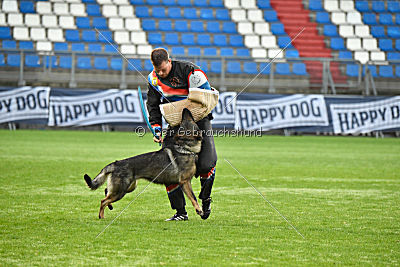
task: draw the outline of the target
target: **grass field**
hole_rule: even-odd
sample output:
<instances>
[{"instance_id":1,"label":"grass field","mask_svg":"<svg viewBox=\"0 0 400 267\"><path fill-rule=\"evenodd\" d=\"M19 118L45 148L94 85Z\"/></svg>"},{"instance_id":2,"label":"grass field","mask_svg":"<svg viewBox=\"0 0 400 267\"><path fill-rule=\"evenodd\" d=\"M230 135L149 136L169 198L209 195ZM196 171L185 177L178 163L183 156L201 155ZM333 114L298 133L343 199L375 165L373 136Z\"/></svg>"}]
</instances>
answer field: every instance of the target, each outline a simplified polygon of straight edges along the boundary
<instances>
[{"instance_id":1,"label":"grass field","mask_svg":"<svg viewBox=\"0 0 400 267\"><path fill-rule=\"evenodd\" d=\"M247 138L215 138L219 158L214 188L211 218L203 222L188 202L189 222L163 222L172 214L164 186L150 185L97 239L96 237L149 183L141 180L137 190L115 203L113 211L106 210L104 220L97 219L99 203L104 193L103 189L94 192L89 190L82 179L85 172L94 177L108 162L157 149L149 134L140 139L133 133L74 131L10 131L0 130L0 265L196 265L335 265L400 265L400 139L386 139L343 137L293 137L271 136ZM304 239L299 235L223 160L228 160L304 235ZM200 188L198 179L192 181L196 195Z\"/></svg>"}]
</instances>

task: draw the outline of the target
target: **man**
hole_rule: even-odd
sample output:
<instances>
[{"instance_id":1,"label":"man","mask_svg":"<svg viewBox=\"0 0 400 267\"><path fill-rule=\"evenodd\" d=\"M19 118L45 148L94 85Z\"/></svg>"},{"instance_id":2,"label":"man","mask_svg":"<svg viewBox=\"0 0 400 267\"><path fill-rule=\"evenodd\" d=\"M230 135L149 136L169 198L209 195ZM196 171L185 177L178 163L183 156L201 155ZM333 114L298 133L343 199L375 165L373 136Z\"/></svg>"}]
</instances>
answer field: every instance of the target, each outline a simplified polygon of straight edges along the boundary
<instances>
[{"instance_id":1,"label":"man","mask_svg":"<svg viewBox=\"0 0 400 267\"><path fill-rule=\"evenodd\" d=\"M197 66L190 62L183 61L171 60L167 51L162 48L155 48L151 54L151 59L154 69L148 76L148 92L147 107L149 114L149 120L158 137L153 138L155 142L162 143L163 139L161 135L162 129L162 115L160 109L160 104L163 104L186 99L189 92L189 88L199 88L212 90L205 73ZM217 156L213 139L211 121L212 115L211 113L196 123L203 132L209 134L203 134L202 148L198 157L196 177L200 176L201 190L199 197L202 201L202 207L204 214L201 218L205 220L209 217L211 210L211 192L215 176L215 168L217 160ZM172 210L176 210L175 215L165 221L175 221L188 220L188 216L185 207L186 204L183 192L178 184L174 184L166 187Z\"/></svg>"}]
</instances>

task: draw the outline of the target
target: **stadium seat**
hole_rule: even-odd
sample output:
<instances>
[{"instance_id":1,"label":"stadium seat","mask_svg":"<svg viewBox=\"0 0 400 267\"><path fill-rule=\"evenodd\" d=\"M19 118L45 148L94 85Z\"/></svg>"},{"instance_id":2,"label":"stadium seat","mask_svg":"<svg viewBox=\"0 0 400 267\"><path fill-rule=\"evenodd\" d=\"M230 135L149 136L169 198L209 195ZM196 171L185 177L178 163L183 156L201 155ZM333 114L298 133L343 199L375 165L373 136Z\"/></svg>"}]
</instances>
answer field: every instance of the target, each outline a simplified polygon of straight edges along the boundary
<instances>
[{"instance_id":1,"label":"stadium seat","mask_svg":"<svg viewBox=\"0 0 400 267\"><path fill-rule=\"evenodd\" d=\"M32 50L34 49L33 42L29 41L19 41L19 49L24 50Z\"/></svg>"},{"instance_id":2,"label":"stadium seat","mask_svg":"<svg viewBox=\"0 0 400 267\"><path fill-rule=\"evenodd\" d=\"M53 14L52 11L51 2L37 2L36 6L36 10L38 14ZM17 12L16 10L15 12Z\"/></svg>"},{"instance_id":3,"label":"stadium seat","mask_svg":"<svg viewBox=\"0 0 400 267\"><path fill-rule=\"evenodd\" d=\"M258 0L256 1L257 3L258 8L263 9L270 9L272 8L270 4L270 1L268 0Z\"/></svg>"},{"instance_id":4,"label":"stadium seat","mask_svg":"<svg viewBox=\"0 0 400 267\"><path fill-rule=\"evenodd\" d=\"M386 25L394 25L393 19L392 18L392 14L390 13L380 13L379 16L379 24Z\"/></svg>"},{"instance_id":5,"label":"stadium seat","mask_svg":"<svg viewBox=\"0 0 400 267\"><path fill-rule=\"evenodd\" d=\"M400 51L400 39L396 39L395 42L395 49L398 51Z\"/></svg>"},{"instance_id":6,"label":"stadium seat","mask_svg":"<svg viewBox=\"0 0 400 267\"><path fill-rule=\"evenodd\" d=\"M241 67L241 63L237 61L228 61L227 63L227 67L226 72L232 74L238 74L242 73Z\"/></svg>"},{"instance_id":7,"label":"stadium seat","mask_svg":"<svg viewBox=\"0 0 400 267\"><path fill-rule=\"evenodd\" d=\"M77 59L76 64L77 68L82 69L90 69L92 68L91 59L90 57L82 56L78 56Z\"/></svg>"},{"instance_id":8,"label":"stadium seat","mask_svg":"<svg viewBox=\"0 0 400 267\"><path fill-rule=\"evenodd\" d=\"M213 33L220 33L220 23L217 21L208 21L207 24L207 31Z\"/></svg>"},{"instance_id":9,"label":"stadium seat","mask_svg":"<svg viewBox=\"0 0 400 267\"><path fill-rule=\"evenodd\" d=\"M79 31L77 30L66 30L65 33L65 37L67 41L72 42L76 41L80 41Z\"/></svg>"},{"instance_id":10,"label":"stadium seat","mask_svg":"<svg viewBox=\"0 0 400 267\"><path fill-rule=\"evenodd\" d=\"M200 18L206 20L210 20L214 19L213 10L209 8L204 8L200 9Z\"/></svg>"},{"instance_id":11,"label":"stadium seat","mask_svg":"<svg viewBox=\"0 0 400 267\"><path fill-rule=\"evenodd\" d=\"M221 61L211 61L210 66L210 72L215 73L221 73L222 69L222 66Z\"/></svg>"},{"instance_id":12,"label":"stadium seat","mask_svg":"<svg viewBox=\"0 0 400 267\"><path fill-rule=\"evenodd\" d=\"M12 53L13 54L8 54L7 57L7 65L10 66L15 67L19 67L20 65L20 61L21 59L20 54L16 54Z\"/></svg>"},{"instance_id":13,"label":"stadium seat","mask_svg":"<svg viewBox=\"0 0 400 267\"><path fill-rule=\"evenodd\" d=\"M341 59L353 59L352 53L349 51L339 51L338 58Z\"/></svg>"},{"instance_id":14,"label":"stadium seat","mask_svg":"<svg viewBox=\"0 0 400 267\"><path fill-rule=\"evenodd\" d=\"M250 57L250 53L249 49L245 48L240 48L236 49L236 56L245 57Z\"/></svg>"},{"instance_id":15,"label":"stadium seat","mask_svg":"<svg viewBox=\"0 0 400 267\"><path fill-rule=\"evenodd\" d=\"M372 1L372 11L373 11L377 13L385 12L386 11L385 7L385 3L382 1Z\"/></svg>"},{"instance_id":16,"label":"stadium seat","mask_svg":"<svg viewBox=\"0 0 400 267\"><path fill-rule=\"evenodd\" d=\"M398 65L396 65L395 68L395 73L396 77L400 78L400 66Z\"/></svg>"},{"instance_id":17,"label":"stadium seat","mask_svg":"<svg viewBox=\"0 0 400 267\"><path fill-rule=\"evenodd\" d=\"M334 37L332 38L331 39L331 48L337 50L344 50L345 48L344 42L343 38L339 37Z\"/></svg>"},{"instance_id":18,"label":"stadium seat","mask_svg":"<svg viewBox=\"0 0 400 267\"><path fill-rule=\"evenodd\" d=\"M396 13L400 13L400 3L397 1L388 1L387 4L387 9L389 12Z\"/></svg>"},{"instance_id":19,"label":"stadium seat","mask_svg":"<svg viewBox=\"0 0 400 267\"><path fill-rule=\"evenodd\" d=\"M275 72L280 75L289 75L291 74L290 69L290 67L288 63L276 63L276 67Z\"/></svg>"},{"instance_id":20,"label":"stadium seat","mask_svg":"<svg viewBox=\"0 0 400 267\"><path fill-rule=\"evenodd\" d=\"M400 38L400 27L388 27L387 29L387 33L388 37L395 38Z\"/></svg>"},{"instance_id":21,"label":"stadium seat","mask_svg":"<svg viewBox=\"0 0 400 267\"><path fill-rule=\"evenodd\" d=\"M208 34L198 34L197 37L197 44L201 46L210 46L211 44L211 36Z\"/></svg>"},{"instance_id":22,"label":"stadium seat","mask_svg":"<svg viewBox=\"0 0 400 267\"><path fill-rule=\"evenodd\" d=\"M170 7L168 10L168 17L171 18L177 19L182 18L181 12L181 8L175 7Z\"/></svg>"},{"instance_id":23,"label":"stadium seat","mask_svg":"<svg viewBox=\"0 0 400 267\"><path fill-rule=\"evenodd\" d=\"M196 0L195 2L194 0L194 5L198 7L208 7L208 1L206 0Z\"/></svg>"},{"instance_id":24,"label":"stadium seat","mask_svg":"<svg viewBox=\"0 0 400 267\"><path fill-rule=\"evenodd\" d=\"M123 31L125 30L124 23L124 19L122 18L116 17L112 17L108 19L109 28L113 31L119 31L117 30Z\"/></svg>"},{"instance_id":25,"label":"stadium seat","mask_svg":"<svg viewBox=\"0 0 400 267\"><path fill-rule=\"evenodd\" d=\"M87 4L86 7L86 13L90 16L96 17L100 17L102 16L100 8L101 7L97 4Z\"/></svg>"},{"instance_id":26,"label":"stadium seat","mask_svg":"<svg viewBox=\"0 0 400 267\"><path fill-rule=\"evenodd\" d=\"M170 20L159 20L158 29L161 31L172 31L172 21Z\"/></svg>"},{"instance_id":27,"label":"stadium seat","mask_svg":"<svg viewBox=\"0 0 400 267\"><path fill-rule=\"evenodd\" d=\"M316 15L316 22L322 24L326 24L330 23L330 18L328 13L326 12L317 12Z\"/></svg>"},{"instance_id":28,"label":"stadium seat","mask_svg":"<svg viewBox=\"0 0 400 267\"><path fill-rule=\"evenodd\" d=\"M349 37L353 37L354 35L354 29L353 25L340 25L339 28L339 35L345 37L345 38Z\"/></svg>"},{"instance_id":29,"label":"stadium seat","mask_svg":"<svg viewBox=\"0 0 400 267\"><path fill-rule=\"evenodd\" d=\"M26 56L25 54L25 66L30 67L39 67L41 66L40 61L40 59L38 55L31 54L27 54Z\"/></svg>"},{"instance_id":30,"label":"stadium seat","mask_svg":"<svg viewBox=\"0 0 400 267\"><path fill-rule=\"evenodd\" d=\"M201 54L201 49L198 47L188 47L188 55L191 56L200 56Z\"/></svg>"},{"instance_id":31,"label":"stadium seat","mask_svg":"<svg viewBox=\"0 0 400 267\"><path fill-rule=\"evenodd\" d=\"M253 34L253 23L249 22L239 22L238 25L238 33L239 33L244 36Z\"/></svg>"},{"instance_id":32,"label":"stadium seat","mask_svg":"<svg viewBox=\"0 0 400 267\"><path fill-rule=\"evenodd\" d=\"M107 22L105 18L101 17L93 17L92 20L92 26L93 28L102 29L107 29Z\"/></svg>"},{"instance_id":33,"label":"stadium seat","mask_svg":"<svg viewBox=\"0 0 400 267\"><path fill-rule=\"evenodd\" d=\"M181 35L181 43L184 45L188 45L190 46L195 45L194 36L194 34L189 33L185 33Z\"/></svg>"},{"instance_id":34,"label":"stadium seat","mask_svg":"<svg viewBox=\"0 0 400 267\"><path fill-rule=\"evenodd\" d=\"M59 16L59 24L61 28L66 29L76 29L75 20L73 16Z\"/></svg>"},{"instance_id":35,"label":"stadium seat","mask_svg":"<svg viewBox=\"0 0 400 267\"><path fill-rule=\"evenodd\" d=\"M145 31L155 31L156 29L156 23L154 19L143 19L142 22L142 29Z\"/></svg>"},{"instance_id":36,"label":"stadium seat","mask_svg":"<svg viewBox=\"0 0 400 267\"><path fill-rule=\"evenodd\" d=\"M378 50L377 44L377 40L374 38L364 38L363 41L363 48L369 51L376 50Z\"/></svg>"},{"instance_id":37,"label":"stadium seat","mask_svg":"<svg viewBox=\"0 0 400 267\"><path fill-rule=\"evenodd\" d=\"M203 55L206 56L216 56L217 54L217 49L214 47L207 47L203 49Z\"/></svg>"},{"instance_id":38,"label":"stadium seat","mask_svg":"<svg viewBox=\"0 0 400 267\"><path fill-rule=\"evenodd\" d=\"M83 31L82 32L82 41L89 42L96 42L98 41L96 35L96 31L92 30L85 30Z\"/></svg>"},{"instance_id":39,"label":"stadium seat","mask_svg":"<svg viewBox=\"0 0 400 267\"><path fill-rule=\"evenodd\" d=\"M141 18L146 18L150 17L149 12L149 10L147 6L137 6L135 9L135 13L136 17Z\"/></svg>"},{"instance_id":40,"label":"stadium seat","mask_svg":"<svg viewBox=\"0 0 400 267\"><path fill-rule=\"evenodd\" d=\"M258 23L254 23L254 33L258 34L259 35L268 35L270 34L270 30L269 23L261 22L256 22Z\"/></svg>"},{"instance_id":41,"label":"stadium seat","mask_svg":"<svg viewBox=\"0 0 400 267\"><path fill-rule=\"evenodd\" d=\"M227 44L227 37L226 35L216 34L214 36L213 44L217 46L226 46Z\"/></svg>"},{"instance_id":42,"label":"stadium seat","mask_svg":"<svg viewBox=\"0 0 400 267\"><path fill-rule=\"evenodd\" d=\"M276 11L272 9L268 9L270 10L264 10L264 17L265 21L270 22L276 22L280 21L278 20Z\"/></svg>"},{"instance_id":43,"label":"stadium seat","mask_svg":"<svg viewBox=\"0 0 400 267\"><path fill-rule=\"evenodd\" d=\"M370 37L370 30L369 26L365 25L355 25L355 35L359 37Z\"/></svg>"},{"instance_id":44,"label":"stadium seat","mask_svg":"<svg viewBox=\"0 0 400 267\"><path fill-rule=\"evenodd\" d=\"M287 49L286 51L285 49L285 54L286 58L299 58L300 56L299 57L299 52L295 49Z\"/></svg>"},{"instance_id":45,"label":"stadium seat","mask_svg":"<svg viewBox=\"0 0 400 267\"><path fill-rule=\"evenodd\" d=\"M400 52L388 52L387 55L387 60L400 60Z\"/></svg>"},{"instance_id":46,"label":"stadium seat","mask_svg":"<svg viewBox=\"0 0 400 267\"><path fill-rule=\"evenodd\" d=\"M201 70L205 71L203 72L208 72L208 62L205 60L199 60L194 63L201 68Z\"/></svg>"},{"instance_id":47,"label":"stadium seat","mask_svg":"<svg viewBox=\"0 0 400 267\"><path fill-rule=\"evenodd\" d=\"M284 31L284 27L282 23L272 23L271 26L271 32L275 35L284 35L287 33Z\"/></svg>"},{"instance_id":48,"label":"stadium seat","mask_svg":"<svg viewBox=\"0 0 400 267\"><path fill-rule=\"evenodd\" d=\"M313 11L324 11L324 9L322 5L321 0L310 0L309 3L309 9Z\"/></svg>"},{"instance_id":49,"label":"stadium seat","mask_svg":"<svg viewBox=\"0 0 400 267\"><path fill-rule=\"evenodd\" d=\"M393 43L391 39L384 38L380 38L382 39L379 39L378 44L379 48L383 51L391 51L395 50L393 48Z\"/></svg>"},{"instance_id":50,"label":"stadium seat","mask_svg":"<svg viewBox=\"0 0 400 267\"><path fill-rule=\"evenodd\" d=\"M102 46L98 43L89 43L88 46L88 52L101 52L102 50Z\"/></svg>"},{"instance_id":51,"label":"stadium seat","mask_svg":"<svg viewBox=\"0 0 400 267\"><path fill-rule=\"evenodd\" d=\"M34 6L34 3L31 1L21 1L20 4L20 12L23 13L36 13Z\"/></svg>"},{"instance_id":52,"label":"stadium seat","mask_svg":"<svg viewBox=\"0 0 400 267\"><path fill-rule=\"evenodd\" d=\"M287 36L278 36L278 46L282 48L286 48L285 47L289 48L293 48L293 45L291 44L291 40L289 36L285 35Z\"/></svg>"},{"instance_id":53,"label":"stadium seat","mask_svg":"<svg viewBox=\"0 0 400 267\"><path fill-rule=\"evenodd\" d=\"M160 3L161 5L160 0L148 0L146 1L147 5L155 6L153 5L160 5Z\"/></svg>"},{"instance_id":54,"label":"stadium seat","mask_svg":"<svg viewBox=\"0 0 400 267\"><path fill-rule=\"evenodd\" d=\"M383 65L379 66L379 76L382 77L387 78L391 78L395 77L393 75L393 66L391 65Z\"/></svg>"},{"instance_id":55,"label":"stadium seat","mask_svg":"<svg viewBox=\"0 0 400 267\"><path fill-rule=\"evenodd\" d=\"M144 5L145 4L145 0L130 0L130 3L133 5Z\"/></svg>"},{"instance_id":56,"label":"stadium seat","mask_svg":"<svg viewBox=\"0 0 400 267\"><path fill-rule=\"evenodd\" d=\"M298 75L308 75L307 71L306 70L306 65L303 63L293 63L292 68L292 70L293 74Z\"/></svg>"},{"instance_id":57,"label":"stadium seat","mask_svg":"<svg viewBox=\"0 0 400 267\"><path fill-rule=\"evenodd\" d=\"M386 37L384 27L382 26L372 26L371 29L371 35L376 38Z\"/></svg>"},{"instance_id":58,"label":"stadium seat","mask_svg":"<svg viewBox=\"0 0 400 267\"><path fill-rule=\"evenodd\" d=\"M25 14L25 18L24 23L25 21L26 26L31 27L41 27L40 16L39 14ZM1 18L0 20L1 22Z\"/></svg>"},{"instance_id":59,"label":"stadium seat","mask_svg":"<svg viewBox=\"0 0 400 267\"><path fill-rule=\"evenodd\" d=\"M260 73L268 75L269 73L270 75L271 65L270 63L260 63L259 67L260 69Z\"/></svg>"},{"instance_id":60,"label":"stadium seat","mask_svg":"<svg viewBox=\"0 0 400 267\"><path fill-rule=\"evenodd\" d=\"M152 8L152 17L157 18L166 18L166 12L164 7L157 7L157 6Z\"/></svg>"},{"instance_id":61,"label":"stadium seat","mask_svg":"<svg viewBox=\"0 0 400 267\"><path fill-rule=\"evenodd\" d=\"M347 64L346 69L346 75L352 77L358 77L359 73L359 65L355 64Z\"/></svg>"},{"instance_id":62,"label":"stadium seat","mask_svg":"<svg viewBox=\"0 0 400 267\"><path fill-rule=\"evenodd\" d=\"M254 58L259 58L263 59L267 58L267 50L264 48L252 48L251 51L251 56Z\"/></svg>"},{"instance_id":63,"label":"stadium seat","mask_svg":"<svg viewBox=\"0 0 400 267\"><path fill-rule=\"evenodd\" d=\"M0 65L1 67L6 65L4 53L3 55L1 52L0 57Z\"/></svg>"},{"instance_id":64,"label":"stadium seat","mask_svg":"<svg viewBox=\"0 0 400 267\"><path fill-rule=\"evenodd\" d=\"M179 44L179 38L177 33L167 33L165 34L164 43L170 45L175 45Z\"/></svg>"},{"instance_id":65,"label":"stadium seat","mask_svg":"<svg viewBox=\"0 0 400 267\"><path fill-rule=\"evenodd\" d=\"M243 46L243 37L240 35L232 34L231 36L230 34L229 43L230 45L235 47L239 47Z\"/></svg>"},{"instance_id":66,"label":"stadium seat","mask_svg":"<svg viewBox=\"0 0 400 267\"><path fill-rule=\"evenodd\" d=\"M107 57L95 57L94 60L94 64L93 64L95 69L103 70L107 70L109 69L108 66L108 61Z\"/></svg>"},{"instance_id":67,"label":"stadium seat","mask_svg":"<svg viewBox=\"0 0 400 267\"><path fill-rule=\"evenodd\" d=\"M17 48L16 41L14 40L3 40L2 43L2 48L5 49L15 49Z\"/></svg>"},{"instance_id":68,"label":"stadium seat","mask_svg":"<svg viewBox=\"0 0 400 267\"><path fill-rule=\"evenodd\" d=\"M364 0L362 1L355 1L355 6L356 10L357 10L361 12L370 12L368 1L364 1Z\"/></svg>"},{"instance_id":69,"label":"stadium seat","mask_svg":"<svg viewBox=\"0 0 400 267\"><path fill-rule=\"evenodd\" d=\"M233 22L223 22L222 27L222 31L225 33L237 33L236 28L236 24Z\"/></svg>"},{"instance_id":70,"label":"stadium seat","mask_svg":"<svg viewBox=\"0 0 400 267\"><path fill-rule=\"evenodd\" d=\"M204 28L203 21L191 21L190 25L191 29L191 31L196 32L204 32Z\"/></svg>"},{"instance_id":71,"label":"stadium seat","mask_svg":"<svg viewBox=\"0 0 400 267\"><path fill-rule=\"evenodd\" d=\"M45 57L44 55L44 60L46 68L56 68L58 67L57 58L56 56L50 56L46 55Z\"/></svg>"},{"instance_id":72,"label":"stadium seat","mask_svg":"<svg viewBox=\"0 0 400 267\"><path fill-rule=\"evenodd\" d=\"M0 39L12 39L11 32L10 28L8 27L0 27Z\"/></svg>"},{"instance_id":73,"label":"stadium seat","mask_svg":"<svg viewBox=\"0 0 400 267\"><path fill-rule=\"evenodd\" d=\"M90 21L89 17L76 17L76 24L79 29L86 29L91 28Z\"/></svg>"},{"instance_id":74,"label":"stadium seat","mask_svg":"<svg viewBox=\"0 0 400 267\"><path fill-rule=\"evenodd\" d=\"M85 44L81 42L77 43L71 43L71 51L80 52L86 51L85 50Z\"/></svg>"},{"instance_id":75,"label":"stadium seat","mask_svg":"<svg viewBox=\"0 0 400 267\"><path fill-rule=\"evenodd\" d=\"M368 25L377 25L376 15L373 13L364 13L363 16L363 22Z\"/></svg>"},{"instance_id":76,"label":"stadium seat","mask_svg":"<svg viewBox=\"0 0 400 267\"><path fill-rule=\"evenodd\" d=\"M171 48L171 54L176 56L177 55L185 55L185 48L181 46L175 46Z\"/></svg>"},{"instance_id":77,"label":"stadium seat","mask_svg":"<svg viewBox=\"0 0 400 267\"><path fill-rule=\"evenodd\" d=\"M55 42L54 45L53 49L55 50L53 51L68 51L68 44L63 42L62 43L60 42Z\"/></svg>"},{"instance_id":78,"label":"stadium seat","mask_svg":"<svg viewBox=\"0 0 400 267\"><path fill-rule=\"evenodd\" d=\"M60 68L71 69L72 65L72 60L71 56L60 56L59 59L59 65L58 65Z\"/></svg>"},{"instance_id":79,"label":"stadium seat","mask_svg":"<svg viewBox=\"0 0 400 267\"><path fill-rule=\"evenodd\" d=\"M14 27L13 30L13 36L15 40L30 40L29 33L29 29L26 27ZM35 28L30 28L33 29ZM10 37L9 39L11 39Z\"/></svg>"},{"instance_id":80,"label":"stadium seat","mask_svg":"<svg viewBox=\"0 0 400 267\"><path fill-rule=\"evenodd\" d=\"M366 69L367 67L373 77L377 77L378 76L377 73L377 69L376 65L367 65L363 67L363 75L365 75Z\"/></svg>"},{"instance_id":81,"label":"stadium seat","mask_svg":"<svg viewBox=\"0 0 400 267\"><path fill-rule=\"evenodd\" d=\"M334 37L338 37L337 28L335 25L330 24L326 24L323 29L324 29L323 31L325 36Z\"/></svg>"},{"instance_id":82,"label":"stadium seat","mask_svg":"<svg viewBox=\"0 0 400 267\"><path fill-rule=\"evenodd\" d=\"M227 9L223 8L219 8L217 9L216 10L216 14L215 16L217 20L229 20L231 19L229 13L229 11Z\"/></svg>"},{"instance_id":83,"label":"stadium seat","mask_svg":"<svg viewBox=\"0 0 400 267\"><path fill-rule=\"evenodd\" d=\"M159 33L148 33L148 42L151 44L162 44L162 35Z\"/></svg>"},{"instance_id":84,"label":"stadium seat","mask_svg":"<svg viewBox=\"0 0 400 267\"><path fill-rule=\"evenodd\" d=\"M187 19L197 19L197 15L196 10L195 8L184 8L183 17Z\"/></svg>"},{"instance_id":85,"label":"stadium seat","mask_svg":"<svg viewBox=\"0 0 400 267\"><path fill-rule=\"evenodd\" d=\"M224 6L223 0L211 0L213 1L209 1L209 5L210 7L219 8L223 8Z\"/></svg>"},{"instance_id":86,"label":"stadium seat","mask_svg":"<svg viewBox=\"0 0 400 267\"><path fill-rule=\"evenodd\" d=\"M174 29L177 31L182 32L188 32L188 23L184 20L175 20L175 25Z\"/></svg>"},{"instance_id":87,"label":"stadium seat","mask_svg":"<svg viewBox=\"0 0 400 267\"><path fill-rule=\"evenodd\" d=\"M220 56L223 57L229 57L234 56L234 52L232 48L228 47L228 48L226 47L222 47L224 48L220 48Z\"/></svg>"},{"instance_id":88,"label":"stadium seat","mask_svg":"<svg viewBox=\"0 0 400 267\"><path fill-rule=\"evenodd\" d=\"M122 70L122 58L118 57L113 57L112 59L111 57L110 64L110 68L111 70L115 70L119 71Z\"/></svg>"},{"instance_id":89,"label":"stadium seat","mask_svg":"<svg viewBox=\"0 0 400 267\"><path fill-rule=\"evenodd\" d=\"M177 0L177 5L181 6L186 7L192 6L191 0Z\"/></svg>"},{"instance_id":90,"label":"stadium seat","mask_svg":"<svg viewBox=\"0 0 400 267\"><path fill-rule=\"evenodd\" d=\"M152 71L154 68L150 60L148 59L144 61L144 66L143 70L148 71Z\"/></svg>"},{"instance_id":91,"label":"stadium seat","mask_svg":"<svg viewBox=\"0 0 400 267\"><path fill-rule=\"evenodd\" d=\"M18 13L18 14L11 13L7 15L7 19L9 26L24 26L23 19L23 14Z\"/></svg>"},{"instance_id":92,"label":"stadium seat","mask_svg":"<svg viewBox=\"0 0 400 267\"><path fill-rule=\"evenodd\" d=\"M247 74L258 74L257 63L255 62L244 62L243 65L243 72Z\"/></svg>"}]
</instances>

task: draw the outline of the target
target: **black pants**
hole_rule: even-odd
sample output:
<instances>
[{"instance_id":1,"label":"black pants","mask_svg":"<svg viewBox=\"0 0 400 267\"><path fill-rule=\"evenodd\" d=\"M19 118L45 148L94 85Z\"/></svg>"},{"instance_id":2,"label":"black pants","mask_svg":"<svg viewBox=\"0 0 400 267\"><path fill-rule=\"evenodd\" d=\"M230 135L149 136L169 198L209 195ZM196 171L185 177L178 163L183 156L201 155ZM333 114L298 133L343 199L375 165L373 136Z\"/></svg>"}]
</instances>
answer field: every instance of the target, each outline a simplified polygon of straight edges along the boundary
<instances>
[{"instance_id":1,"label":"black pants","mask_svg":"<svg viewBox=\"0 0 400 267\"><path fill-rule=\"evenodd\" d=\"M210 115L197 122L198 127L199 127L203 134L203 137L201 151L198 156L198 159L196 167L196 177L201 176L201 191L199 197L201 200L207 199L210 197L214 179L215 177L215 168L217 160L217 155L215 147L213 134L212 129L211 121L212 117ZM178 184L174 185L169 185L167 188L168 196L171 204L171 208L176 210L180 213L185 212L185 200L184 195L182 190ZM167 133L168 136L168 130Z\"/></svg>"}]
</instances>

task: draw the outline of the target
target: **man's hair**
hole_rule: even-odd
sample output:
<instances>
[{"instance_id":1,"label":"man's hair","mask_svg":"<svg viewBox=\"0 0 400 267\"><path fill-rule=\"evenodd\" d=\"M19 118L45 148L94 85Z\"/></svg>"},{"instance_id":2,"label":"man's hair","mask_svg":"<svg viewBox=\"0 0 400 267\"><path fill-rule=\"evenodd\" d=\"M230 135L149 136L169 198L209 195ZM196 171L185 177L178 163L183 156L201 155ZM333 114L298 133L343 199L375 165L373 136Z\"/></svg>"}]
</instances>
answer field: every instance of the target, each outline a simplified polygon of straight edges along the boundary
<instances>
[{"instance_id":1,"label":"man's hair","mask_svg":"<svg viewBox=\"0 0 400 267\"><path fill-rule=\"evenodd\" d=\"M164 61L168 61L169 57L168 51L163 48L155 48L151 53L151 58L152 64L156 67L160 66Z\"/></svg>"}]
</instances>

